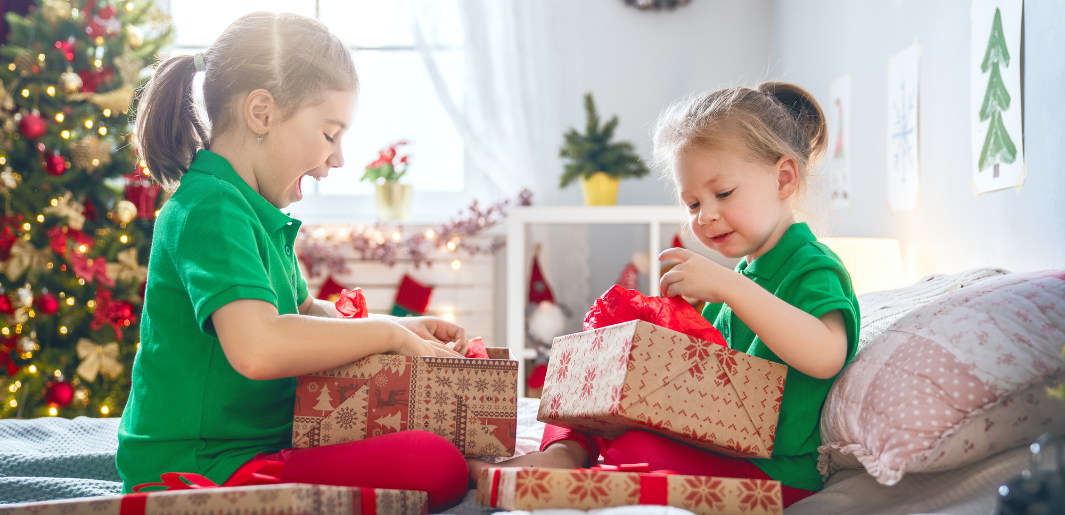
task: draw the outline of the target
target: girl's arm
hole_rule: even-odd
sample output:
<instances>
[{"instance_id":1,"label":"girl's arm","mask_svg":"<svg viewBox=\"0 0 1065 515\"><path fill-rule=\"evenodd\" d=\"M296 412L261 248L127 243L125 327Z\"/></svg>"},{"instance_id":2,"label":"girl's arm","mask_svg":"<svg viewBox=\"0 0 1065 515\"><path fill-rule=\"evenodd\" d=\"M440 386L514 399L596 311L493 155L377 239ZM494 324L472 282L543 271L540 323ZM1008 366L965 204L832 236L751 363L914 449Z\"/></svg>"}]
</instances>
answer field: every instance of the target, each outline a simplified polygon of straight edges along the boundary
<instances>
[{"instance_id":1,"label":"girl's arm","mask_svg":"<svg viewBox=\"0 0 1065 515\"><path fill-rule=\"evenodd\" d=\"M222 306L210 316L227 359L237 372L252 380L267 380L323 371L350 363L371 354L384 353L419 356L463 357L443 344L422 339L390 317L378 317L358 319L333 319L298 315L280 315L273 304L261 300L241 299Z\"/></svg>"},{"instance_id":2,"label":"girl's arm","mask_svg":"<svg viewBox=\"0 0 1065 515\"><path fill-rule=\"evenodd\" d=\"M306 300L298 308L299 313L304 315L315 316L330 318L336 318L337 314L334 303L324 300L316 299L308 295Z\"/></svg>"},{"instance_id":3,"label":"girl's arm","mask_svg":"<svg viewBox=\"0 0 1065 515\"><path fill-rule=\"evenodd\" d=\"M464 329L456 325L434 317L406 317L400 318L383 315L368 314L370 318L381 317L389 318L408 329L422 339L440 343L453 343L453 350L464 356L468 348L468 341ZM298 308L299 313L305 315L332 318L338 318L335 303L318 299L309 296Z\"/></svg>"},{"instance_id":4,"label":"girl's arm","mask_svg":"<svg viewBox=\"0 0 1065 515\"><path fill-rule=\"evenodd\" d=\"M671 249L662 253L658 259L673 259L683 261L661 277L661 290L664 296L684 295L713 303L723 302L785 363L805 374L818 379L827 379L836 375L843 367L847 353L847 332L842 314L837 309L817 318L785 302L744 276L714 263L704 257L684 249Z\"/></svg>"}]
</instances>

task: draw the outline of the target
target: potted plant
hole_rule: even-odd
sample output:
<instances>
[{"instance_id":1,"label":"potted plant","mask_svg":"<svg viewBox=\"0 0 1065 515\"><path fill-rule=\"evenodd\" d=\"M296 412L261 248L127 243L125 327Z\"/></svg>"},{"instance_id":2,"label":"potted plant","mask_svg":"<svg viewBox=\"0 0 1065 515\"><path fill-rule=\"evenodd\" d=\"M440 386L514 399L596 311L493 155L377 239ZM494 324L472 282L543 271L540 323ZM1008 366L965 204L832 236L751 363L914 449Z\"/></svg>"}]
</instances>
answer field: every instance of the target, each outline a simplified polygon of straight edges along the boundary
<instances>
[{"instance_id":1,"label":"potted plant","mask_svg":"<svg viewBox=\"0 0 1065 515\"><path fill-rule=\"evenodd\" d=\"M600 122L591 93L585 95L584 105L587 116L586 133L582 135L572 128L565 135L565 141L559 155L567 160L560 182L560 187L565 187L580 178L585 205L615 205L620 179L628 177L643 177L650 172L636 154L633 145L628 142L611 142L618 122L617 116L612 117L608 122L600 127Z\"/></svg>"},{"instance_id":2,"label":"potted plant","mask_svg":"<svg viewBox=\"0 0 1065 515\"><path fill-rule=\"evenodd\" d=\"M412 188L411 184L399 184L399 179L406 173L409 159L409 154L398 158L397 148L408 143L404 141L399 141L380 151L378 159L366 166L364 174L360 180L373 182L375 186L377 217L383 219L396 219L403 220L409 218L411 206Z\"/></svg>"}]
</instances>

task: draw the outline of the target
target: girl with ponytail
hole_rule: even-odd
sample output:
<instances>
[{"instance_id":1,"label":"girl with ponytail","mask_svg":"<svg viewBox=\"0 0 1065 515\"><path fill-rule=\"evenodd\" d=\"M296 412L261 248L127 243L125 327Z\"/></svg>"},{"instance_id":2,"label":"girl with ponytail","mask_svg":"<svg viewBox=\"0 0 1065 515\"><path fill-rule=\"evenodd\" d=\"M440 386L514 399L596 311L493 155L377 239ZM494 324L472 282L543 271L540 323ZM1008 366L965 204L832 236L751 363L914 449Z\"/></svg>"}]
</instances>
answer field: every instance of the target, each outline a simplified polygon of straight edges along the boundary
<instances>
[{"instance_id":1,"label":"girl with ponytail","mask_svg":"<svg viewBox=\"0 0 1065 515\"><path fill-rule=\"evenodd\" d=\"M505 462L504 466L582 467L597 463L601 453L605 464L648 463L651 469L668 469L683 474L775 480L782 482L784 508L822 488L818 467L820 409L837 374L854 357L860 323L859 308L849 275L838 257L815 238L806 224L795 221L795 206L805 190L809 172L816 168L827 146L825 117L813 96L796 85L772 81L751 88L735 87L702 94L674 103L660 116L654 131L654 157L674 181L679 197L688 211L691 230L702 244L728 258L745 258L731 271L689 250L674 248L662 252L658 257L682 262L661 277L662 295L692 297L708 302L702 314L721 331L731 348L789 366L770 459L729 458L641 430L632 430L610 442L549 424L545 430L540 451ZM471 475L481 467L471 461Z\"/></svg>"},{"instance_id":2,"label":"girl with ponytail","mask_svg":"<svg viewBox=\"0 0 1065 515\"><path fill-rule=\"evenodd\" d=\"M465 493L468 470L461 453L449 441L425 431L406 431L360 441L292 450L295 376L331 369L376 353L460 357L468 346L463 328L436 318L338 318L331 303L311 298L292 249L301 223L280 210L302 198L301 181L309 177L319 181L344 162L340 143L354 116L359 81L349 49L323 25L303 16L257 12L238 18L203 54L170 57L161 62L142 93L135 124L135 142L153 178L173 193L156 220L142 315L141 340L132 373L131 393L120 424L117 463L127 493L133 486L157 481L163 472L196 472L220 484L241 468L256 469L258 459L283 463L281 481L427 491L431 510L457 503ZM193 101L193 79L203 73L203 109Z\"/></svg>"}]
</instances>

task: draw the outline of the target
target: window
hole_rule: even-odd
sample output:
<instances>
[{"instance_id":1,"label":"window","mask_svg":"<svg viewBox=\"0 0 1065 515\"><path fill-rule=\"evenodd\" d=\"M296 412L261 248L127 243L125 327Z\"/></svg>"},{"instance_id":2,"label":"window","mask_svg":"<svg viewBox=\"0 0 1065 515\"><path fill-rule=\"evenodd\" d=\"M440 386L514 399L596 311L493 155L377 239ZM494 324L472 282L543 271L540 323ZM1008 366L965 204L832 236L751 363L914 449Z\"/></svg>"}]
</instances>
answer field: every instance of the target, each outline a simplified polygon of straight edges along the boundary
<instances>
[{"instance_id":1,"label":"window","mask_svg":"<svg viewBox=\"0 0 1065 515\"><path fill-rule=\"evenodd\" d=\"M205 50L232 21L246 13L261 10L293 13L319 19L349 45L360 74L361 90L354 124L343 139L345 166L330 171L330 177L320 182L306 180L303 185L305 200L289 208L296 216L308 221L336 221L373 218L373 185L359 181L365 165L375 160L379 150L401 139L411 143L403 149L411 155L411 165L404 181L415 184L415 194L432 194L435 202L416 202L415 218L437 218L451 213L471 198L470 179L465 169L463 142L440 102L411 35L406 14L398 0L226 0L172 0L170 9L176 29L175 53L193 53ZM440 15L434 18L431 41L447 43L434 49L444 79L453 96L461 102L461 82L463 70L462 36L456 6L451 2L439 2ZM473 177L473 183L485 182Z\"/></svg>"}]
</instances>

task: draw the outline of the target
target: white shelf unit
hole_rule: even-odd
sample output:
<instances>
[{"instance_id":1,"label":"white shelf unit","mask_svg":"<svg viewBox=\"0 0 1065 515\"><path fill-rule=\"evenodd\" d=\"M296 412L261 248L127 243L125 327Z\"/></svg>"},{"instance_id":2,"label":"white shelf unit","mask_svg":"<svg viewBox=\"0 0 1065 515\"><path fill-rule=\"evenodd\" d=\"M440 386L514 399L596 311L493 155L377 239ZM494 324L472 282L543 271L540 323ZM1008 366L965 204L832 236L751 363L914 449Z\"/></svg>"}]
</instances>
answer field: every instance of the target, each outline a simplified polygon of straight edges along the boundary
<instances>
[{"instance_id":1,"label":"white shelf unit","mask_svg":"<svg viewBox=\"0 0 1065 515\"><path fill-rule=\"evenodd\" d=\"M535 349L526 349L525 315L528 278L527 270L531 263L526 263L525 250L526 227L531 224L608 224L649 225L650 278L658 277L661 263L655 258L660 251L661 226L665 224L682 225L686 223L684 210L678 206L525 206L511 208L508 214L506 281L506 318L507 344L519 361L518 395L524 396L525 390L524 374L525 360L535 358ZM659 282L650 279L650 296L659 296Z\"/></svg>"}]
</instances>

